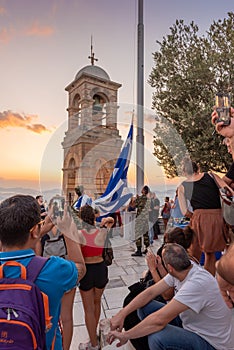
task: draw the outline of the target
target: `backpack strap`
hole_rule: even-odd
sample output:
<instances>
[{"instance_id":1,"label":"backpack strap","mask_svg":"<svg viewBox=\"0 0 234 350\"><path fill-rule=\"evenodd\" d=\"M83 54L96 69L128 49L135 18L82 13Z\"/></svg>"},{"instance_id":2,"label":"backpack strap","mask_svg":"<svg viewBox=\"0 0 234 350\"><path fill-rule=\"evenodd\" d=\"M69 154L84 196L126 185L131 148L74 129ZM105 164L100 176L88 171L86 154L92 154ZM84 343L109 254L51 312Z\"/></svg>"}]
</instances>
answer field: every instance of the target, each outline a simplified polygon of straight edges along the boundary
<instances>
[{"instance_id":1,"label":"backpack strap","mask_svg":"<svg viewBox=\"0 0 234 350\"><path fill-rule=\"evenodd\" d=\"M50 258L46 258L39 256L34 256L29 263L26 268L27 270L27 279L31 281L32 282L34 282L38 276L44 266L49 259Z\"/></svg>"}]
</instances>

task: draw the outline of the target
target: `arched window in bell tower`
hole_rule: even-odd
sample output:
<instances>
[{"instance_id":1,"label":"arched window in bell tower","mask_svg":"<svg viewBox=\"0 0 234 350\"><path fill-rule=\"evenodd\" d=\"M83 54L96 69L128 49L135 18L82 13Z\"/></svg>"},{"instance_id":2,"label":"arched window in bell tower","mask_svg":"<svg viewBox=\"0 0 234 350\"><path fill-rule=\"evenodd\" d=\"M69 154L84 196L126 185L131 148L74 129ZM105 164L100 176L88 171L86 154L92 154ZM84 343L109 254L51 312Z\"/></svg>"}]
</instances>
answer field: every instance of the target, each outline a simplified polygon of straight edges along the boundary
<instances>
[{"instance_id":1,"label":"arched window in bell tower","mask_svg":"<svg viewBox=\"0 0 234 350\"><path fill-rule=\"evenodd\" d=\"M93 105L93 114L98 114L98 113L102 112L104 100L103 99L100 95L96 94L93 97L94 102Z\"/></svg>"},{"instance_id":2,"label":"arched window in bell tower","mask_svg":"<svg viewBox=\"0 0 234 350\"><path fill-rule=\"evenodd\" d=\"M67 180L66 196L69 200L70 204L73 200L74 192L76 176L76 171L75 167L76 167L75 159L72 157L69 161L68 165Z\"/></svg>"},{"instance_id":3,"label":"arched window in bell tower","mask_svg":"<svg viewBox=\"0 0 234 350\"><path fill-rule=\"evenodd\" d=\"M94 100L93 105L92 112L93 116L93 120L95 124L102 125L106 125L106 115L105 106L107 101L104 98L104 97L99 94L94 94L93 99Z\"/></svg>"},{"instance_id":4,"label":"arched window in bell tower","mask_svg":"<svg viewBox=\"0 0 234 350\"><path fill-rule=\"evenodd\" d=\"M81 125L81 99L79 94L76 94L73 99L72 104L72 114L70 118L71 118L70 122L71 128L75 128Z\"/></svg>"}]
</instances>

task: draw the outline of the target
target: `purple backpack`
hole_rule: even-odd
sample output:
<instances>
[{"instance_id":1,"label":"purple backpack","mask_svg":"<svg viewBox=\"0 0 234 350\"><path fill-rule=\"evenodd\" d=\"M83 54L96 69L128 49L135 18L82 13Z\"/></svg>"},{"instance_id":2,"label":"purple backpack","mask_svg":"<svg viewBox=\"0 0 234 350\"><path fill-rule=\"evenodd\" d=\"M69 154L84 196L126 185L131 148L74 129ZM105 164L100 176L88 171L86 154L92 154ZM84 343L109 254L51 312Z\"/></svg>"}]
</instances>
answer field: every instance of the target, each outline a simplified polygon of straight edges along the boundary
<instances>
[{"instance_id":1,"label":"purple backpack","mask_svg":"<svg viewBox=\"0 0 234 350\"><path fill-rule=\"evenodd\" d=\"M41 292L38 286L35 285L34 282L48 259L40 257L33 257L27 267L15 261L9 261L0 266L0 350L19 350L23 349L46 350L46 338L45 336L46 330L50 328L51 324L49 314L49 309L48 296ZM11 266L18 266L21 272L20 277L16 278L8 278L4 277L4 271L5 267L10 270Z\"/></svg>"}]
</instances>

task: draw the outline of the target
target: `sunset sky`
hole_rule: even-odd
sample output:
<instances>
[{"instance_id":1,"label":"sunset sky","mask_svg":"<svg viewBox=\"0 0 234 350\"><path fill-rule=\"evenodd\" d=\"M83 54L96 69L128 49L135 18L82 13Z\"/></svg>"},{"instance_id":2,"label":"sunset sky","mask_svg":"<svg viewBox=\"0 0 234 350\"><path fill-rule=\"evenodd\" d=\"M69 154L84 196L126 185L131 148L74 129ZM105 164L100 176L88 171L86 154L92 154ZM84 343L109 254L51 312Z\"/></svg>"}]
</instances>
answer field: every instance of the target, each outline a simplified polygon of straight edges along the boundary
<instances>
[{"instance_id":1,"label":"sunset sky","mask_svg":"<svg viewBox=\"0 0 234 350\"><path fill-rule=\"evenodd\" d=\"M0 187L12 187L19 186L40 189L60 186L61 171L63 154L61 144L66 128L68 97L65 87L74 79L77 72L83 67L89 64L91 34L93 38L93 49L98 60L97 64L109 74L111 80L123 84L119 91L119 104L129 104L129 112L136 103L137 44L137 0L20 0L0 0L0 71L1 83L0 106L0 137L1 147L0 160L1 166ZM169 27L173 25L176 19L183 19L187 23L194 21L199 27L201 33L208 29L213 20L226 17L228 12L234 10L233 1L201 0L192 1L188 0L144 0L145 56L145 107L150 111L151 106L152 90L146 82L153 66L152 53L159 49L156 41L169 34ZM152 166L146 175L148 182L155 182L163 176L160 170L152 171ZM151 119L147 121L146 128L151 136L147 137L147 142L151 142L153 124ZM51 161L48 167L44 164L45 152L51 154ZM119 121L124 124L123 137L129 123L125 114L125 119ZM149 155L145 161L151 163ZM151 143L146 145L151 150Z\"/></svg>"}]
</instances>

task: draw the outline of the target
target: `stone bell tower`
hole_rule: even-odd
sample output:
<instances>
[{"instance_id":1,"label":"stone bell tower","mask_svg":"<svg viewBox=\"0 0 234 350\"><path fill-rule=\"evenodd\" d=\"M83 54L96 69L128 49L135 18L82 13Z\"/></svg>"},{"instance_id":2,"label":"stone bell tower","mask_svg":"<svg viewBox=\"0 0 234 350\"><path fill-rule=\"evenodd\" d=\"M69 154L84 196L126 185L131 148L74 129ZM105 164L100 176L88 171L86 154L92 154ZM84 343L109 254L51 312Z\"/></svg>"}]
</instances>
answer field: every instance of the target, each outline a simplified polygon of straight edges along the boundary
<instances>
[{"instance_id":1,"label":"stone bell tower","mask_svg":"<svg viewBox=\"0 0 234 350\"><path fill-rule=\"evenodd\" d=\"M121 84L111 81L109 75L100 67L93 64L95 60L91 45L91 65L86 66L77 73L74 80L64 89L68 92L68 127L62 144L64 151L63 176L63 192L67 199L74 200L74 188L78 185L84 185L85 193L94 198L100 196L105 190L116 161L121 150L122 142L117 125L117 94Z\"/></svg>"}]
</instances>

